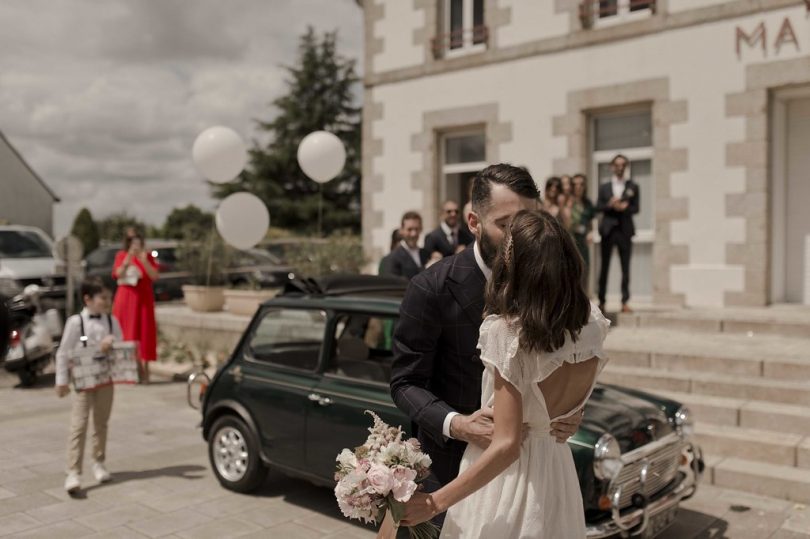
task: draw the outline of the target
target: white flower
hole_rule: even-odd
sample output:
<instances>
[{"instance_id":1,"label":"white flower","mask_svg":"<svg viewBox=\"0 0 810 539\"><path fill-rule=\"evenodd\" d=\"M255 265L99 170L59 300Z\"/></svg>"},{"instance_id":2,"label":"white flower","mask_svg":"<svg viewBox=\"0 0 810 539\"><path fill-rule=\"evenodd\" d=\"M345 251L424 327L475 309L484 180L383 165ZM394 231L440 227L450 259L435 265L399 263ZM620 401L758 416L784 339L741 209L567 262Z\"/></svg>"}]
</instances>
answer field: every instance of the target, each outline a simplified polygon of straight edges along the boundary
<instances>
[{"instance_id":1,"label":"white flower","mask_svg":"<svg viewBox=\"0 0 810 539\"><path fill-rule=\"evenodd\" d=\"M399 466L393 472L394 484L391 492L396 500L400 502L407 502L416 490L417 486L415 482L417 474L415 470L406 468Z\"/></svg>"},{"instance_id":2,"label":"white flower","mask_svg":"<svg viewBox=\"0 0 810 539\"><path fill-rule=\"evenodd\" d=\"M392 442L383 449L381 453L382 459L386 462L391 463L395 459L401 458L404 452L405 447L402 443Z\"/></svg>"},{"instance_id":3,"label":"white flower","mask_svg":"<svg viewBox=\"0 0 810 539\"><path fill-rule=\"evenodd\" d=\"M387 496L394 484L393 474L390 468L382 464L374 463L371 467L367 474L368 482L373 491L383 496Z\"/></svg>"},{"instance_id":4,"label":"white flower","mask_svg":"<svg viewBox=\"0 0 810 539\"><path fill-rule=\"evenodd\" d=\"M352 469L356 468L357 464L357 459L353 452L348 449L344 449L337 457L337 461L341 467L346 468Z\"/></svg>"}]
</instances>

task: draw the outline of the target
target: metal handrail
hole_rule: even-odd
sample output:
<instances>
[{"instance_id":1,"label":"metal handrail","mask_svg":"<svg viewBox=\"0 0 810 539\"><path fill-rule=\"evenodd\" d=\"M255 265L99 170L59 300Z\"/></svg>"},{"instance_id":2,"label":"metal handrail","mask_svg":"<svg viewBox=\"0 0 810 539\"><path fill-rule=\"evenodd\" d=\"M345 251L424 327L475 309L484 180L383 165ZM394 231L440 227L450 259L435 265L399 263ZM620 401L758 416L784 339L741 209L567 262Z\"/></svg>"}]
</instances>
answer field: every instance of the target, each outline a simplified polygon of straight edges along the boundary
<instances>
[{"instance_id":1,"label":"metal handrail","mask_svg":"<svg viewBox=\"0 0 810 539\"><path fill-rule=\"evenodd\" d=\"M464 28L441 34L437 34L431 41L432 50L435 58L440 58L450 51L460 49L465 45L465 38L471 36L472 43L476 45L481 44L487 45L489 38L489 33L488 26L484 25L479 25L472 27Z\"/></svg>"}]
</instances>

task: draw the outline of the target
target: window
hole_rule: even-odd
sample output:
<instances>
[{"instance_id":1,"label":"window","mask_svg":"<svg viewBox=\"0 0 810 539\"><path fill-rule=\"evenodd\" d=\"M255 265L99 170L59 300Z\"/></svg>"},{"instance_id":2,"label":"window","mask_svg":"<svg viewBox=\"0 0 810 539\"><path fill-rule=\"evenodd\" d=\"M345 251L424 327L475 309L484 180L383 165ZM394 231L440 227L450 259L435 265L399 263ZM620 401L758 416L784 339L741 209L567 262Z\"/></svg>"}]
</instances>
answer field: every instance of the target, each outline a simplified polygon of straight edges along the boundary
<instances>
[{"instance_id":1,"label":"window","mask_svg":"<svg viewBox=\"0 0 810 539\"><path fill-rule=\"evenodd\" d=\"M393 357L392 348L392 340L396 317L354 313L338 316L334 338L334 344L326 372L339 376L360 380L389 384Z\"/></svg>"},{"instance_id":2,"label":"window","mask_svg":"<svg viewBox=\"0 0 810 539\"><path fill-rule=\"evenodd\" d=\"M326 322L326 313L321 311L298 309L273 309L266 312L251 335L248 346L249 355L256 360L286 367L311 371L317 369Z\"/></svg>"},{"instance_id":3,"label":"window","mask_svg":"<svg viewBox=\"0 0 810 539\"><path fill-rule=\"evenodd\" d=\"M484 23L484 0L444 0L442 8L442 19L444 23L439 35L435 38L433 44L435 57L450 57L461 54L480 51L485 49L488 36L487 28Z\"/></svg>"},{"instance_id":4,"label":"window","mask_svg":"<svg viewBox=\"0 0 810 539\"><path fill-rule=\"evenodd\" d=\"M441 161L440 204L447 200L453 200L463 207L469 200L469 191L472 180L476 173L486 167L486 138L482 130L447 134L442 137L441 152Z\"/></svg>"},{"instance_id":5,"label":"window","mask_svg":"<svg viewBox=\"0 0 810 539\"><path fill-rule=\"evenodd\" d=\"M611 161L616 154L621 154L630 159L625 178L631 178L638 184L640 193L639 213L633 217L637 234L633 239L633 252L631 262L631 284L633 295L640 298L652 296L652 253L655 231L655 184L653 176L653 129L651 111L647 108L594 115L591 119L591 143L593 150L591 157L591 178L588 192L591 199L596 202L599 185L611 181L612 175ZM618 256L613 254L609 275L608 290L609 302L611 293L619 290L621 273ZM601 263L597 248L591 270L595 279Z\"/></svg>"},{"instance_id":6,"label":"window","mask_svg":"<svg viewBox=\"0 0 810 539\"><path fill-rule=\"evenodd\" d=\"M37 232L25 230L9 230L7 231L0 231L0 256L6 258L14 259L31 258L49 258L54 257L50 246Z\"/></svg>"},{"instance_id":7,"label":"window","mask_svg":"<svg viewBox=\"0 0 810 539\"><path fill-rule=\"evenodd\" d=\"M583 0L580 6L580 17L584 28L606 25L647 17L655 10L656 4L655 0Z\"/></svg>"},{"instance_id":8,"label":"window","mask_svg":"<svg viewBox=\"0 0 810 539\"><path fill-rule=\"evenodd\" d=\"M101 248L94 251L86 257L87 266L92 268L105 267L112 267L117 253L118 249L113 247L114 248Z\"/></svg>"}]
</instances>

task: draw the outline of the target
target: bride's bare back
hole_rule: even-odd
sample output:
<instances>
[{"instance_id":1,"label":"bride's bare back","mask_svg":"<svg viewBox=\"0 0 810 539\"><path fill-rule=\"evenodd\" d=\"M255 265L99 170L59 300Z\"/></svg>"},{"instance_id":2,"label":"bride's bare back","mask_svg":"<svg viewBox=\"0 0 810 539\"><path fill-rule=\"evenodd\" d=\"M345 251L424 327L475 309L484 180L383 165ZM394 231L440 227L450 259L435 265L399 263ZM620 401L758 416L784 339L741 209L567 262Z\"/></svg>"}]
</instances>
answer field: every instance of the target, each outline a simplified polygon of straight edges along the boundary
<instances>
[{"instance_id":1,"label":"bride's bare back","mask_svg":"<svg viewBox=\"0 0 810 539\"><path fill-rule=\"evenodd\" d=\"M589 396L596 376L598 373L599 359L595 357L585 361L576 363L565 363L552 372L549 376L536 384L544 398L549 416L551 420L569 415L581 407Z\"/></svg>"}]
</instances>

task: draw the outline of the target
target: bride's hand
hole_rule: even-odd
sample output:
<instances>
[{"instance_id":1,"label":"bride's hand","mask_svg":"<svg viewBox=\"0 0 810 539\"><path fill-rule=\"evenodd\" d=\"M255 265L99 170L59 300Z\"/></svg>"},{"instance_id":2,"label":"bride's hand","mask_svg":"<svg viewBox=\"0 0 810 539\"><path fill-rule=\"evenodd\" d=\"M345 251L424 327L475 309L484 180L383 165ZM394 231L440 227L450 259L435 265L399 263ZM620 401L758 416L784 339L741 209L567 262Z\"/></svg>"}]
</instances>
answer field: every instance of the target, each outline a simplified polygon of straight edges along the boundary
<instances>
[{"instance_id":1,"label":"bride's hand","mask_svg":"<svg viewBox=\"0 0 810 539\"><path fill-rule=\"evenodd\" d=\"M441 512L435 503L431 495L418 492L413 494L410 500L406 503L403 517L400 521L398 525L411 527L430 520Z\"/></svg>"}]
</instances>

